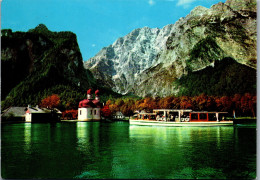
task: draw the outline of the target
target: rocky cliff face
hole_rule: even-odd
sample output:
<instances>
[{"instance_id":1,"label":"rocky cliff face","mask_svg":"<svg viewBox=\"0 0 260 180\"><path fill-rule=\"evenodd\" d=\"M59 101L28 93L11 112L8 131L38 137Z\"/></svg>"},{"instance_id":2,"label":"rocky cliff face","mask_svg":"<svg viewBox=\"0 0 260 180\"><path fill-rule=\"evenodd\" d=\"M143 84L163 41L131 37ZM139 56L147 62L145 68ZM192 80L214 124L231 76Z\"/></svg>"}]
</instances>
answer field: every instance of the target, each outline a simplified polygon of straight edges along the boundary
<instances>
[{"instance_id":1,"label":"rocky cliff face","mask_svg":"<svg viewBox=\"0 0 260 180\"><path fill-rule=\"evenodd\" d=\"M226 58L231 58L244 65L256 69L256 37L256 1L252 0L227 0L227 3L220 3L213 5L210 9L199 6L194 9L184 18L179 19L175 24L166 26L162 29L151 29L147 27L135 30L124 37L119 38L116 42L108 47L102 49L97 55L86 62L85 67L91 70L97 79L102 79L104 84L116 91L123 94L132 92L140 96L165 96L178 93L178 89L173 82L181 77L186 75L190 72L198 71L210 66L214 66L215 61L220 61Z\"/></svg>"},{"instance_id":2,"label":"rocky cliff face","mask_svg":"<svg viewBox=\"0 0 260 180\"><path fill-rule=\"evenodd\" d=\"M43 96L49 93L58 93L66 90L60 88L59 92L50 90L59 87L67 88L70 87L67 91L77 88L86 90L87 88L95 86L95 80L91 73L83 67L82 57L77 42L76 35L71 32L50 32L45 25L41 24L39 26L26 32L13 32L10 30L1 30L1 42L2 46L1 53L1 62L2 68L1 75L2 85L1 92L2 100L8 99L5 104L6 106L15 105L25 105L35 103L37 105Z\"/></svg>"},{"instance_id":3,"label":"rocky cliff face","mask_svg":"<svg viewBox=\"0 0 260 180\"><path fill-rule=\"evenodd\" d=\"M94 73L95 77L102 81L106 86L113 88L114 91L125 94L129 92L135 86L133 86L136 79L143 71L149 68L155 64L157 60L157 55L162 49L166 48L166 44L167 38L173 31L172 25L168 25L161 29L156 28L152 29L147 27L136 29L124 37L120 38L111 45L102 49L96 56L88 60L85 65L86 68L91 70Z\"/></svg>"}]
</instances>

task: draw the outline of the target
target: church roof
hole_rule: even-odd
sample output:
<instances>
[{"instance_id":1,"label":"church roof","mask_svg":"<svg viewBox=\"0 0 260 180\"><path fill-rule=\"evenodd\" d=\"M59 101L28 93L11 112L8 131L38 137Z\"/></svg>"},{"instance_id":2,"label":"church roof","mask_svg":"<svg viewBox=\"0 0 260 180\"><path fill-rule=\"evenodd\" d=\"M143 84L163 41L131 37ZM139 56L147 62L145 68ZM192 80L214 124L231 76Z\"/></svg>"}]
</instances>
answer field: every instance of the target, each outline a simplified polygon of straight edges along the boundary
<instances>
[{"instance_id":1,"label":"church roof","mask_svg":"<svg viewBox=\"0 0 260 180\"><path fill-rule=\"evenodd\" d=\"M95 105L92 101L91 99L85 99L81 101L80 100L79 107L80 108L84 108L93 107L91 108L95 107Z\"/></svg>"},{"instance_id":2,"label":"church roof","mask_svg":"<svg viewBox=\"0 0 260 180\"><path fill-rule=\"evenodd\" d=\"M92 101L94 102L92 103L94 103L96 107L102 108L103 104L102 106L102 102L101 104L100 101L96 99Z\"/></svg>"},{"instance_id":3,"label":"church roof","mask_svg":"<svg viewBox=\"0 0 260 180\"><path fill-rule=\"evenodd\" d=\"M86 108L90 107L94 108L97 107L102 108L103 104L102 106L102 103L100 103L99 98L93 100L91 97L92 96L88 96L88 99L85 99L79 102L79 106L77 107L82 108ZM96 97L99 97L100 92L101 91L97 90L95 92ZM89 89L87 92L88 95L90 95L92 94L92 89Z\"/></svg>"}]
</instances>

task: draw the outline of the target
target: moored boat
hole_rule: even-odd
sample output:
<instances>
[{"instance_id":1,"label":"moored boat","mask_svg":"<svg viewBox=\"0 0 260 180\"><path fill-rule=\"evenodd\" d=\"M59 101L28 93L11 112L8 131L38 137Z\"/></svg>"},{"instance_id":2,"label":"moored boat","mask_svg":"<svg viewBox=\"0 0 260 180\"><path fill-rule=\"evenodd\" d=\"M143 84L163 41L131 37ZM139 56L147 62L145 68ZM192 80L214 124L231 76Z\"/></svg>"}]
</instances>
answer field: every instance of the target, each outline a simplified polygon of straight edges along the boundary
<instances>
[{"instance_id":1,"label":"moored boat","mask_svg":"<svg viewBox=\"0 0 260 180\"><path fill-rule=\"evenodd\" d=\"M134 117L130 118L129 122L130 124L139 125L146 125L167 126L228 126L233 125L233 121L225 119L228 113L226 112L217 112L197 111L193 111L189 109L155 109L154 108L153 113L148 113L144 112L136 114Z\"/></svg>"}]
</instances>

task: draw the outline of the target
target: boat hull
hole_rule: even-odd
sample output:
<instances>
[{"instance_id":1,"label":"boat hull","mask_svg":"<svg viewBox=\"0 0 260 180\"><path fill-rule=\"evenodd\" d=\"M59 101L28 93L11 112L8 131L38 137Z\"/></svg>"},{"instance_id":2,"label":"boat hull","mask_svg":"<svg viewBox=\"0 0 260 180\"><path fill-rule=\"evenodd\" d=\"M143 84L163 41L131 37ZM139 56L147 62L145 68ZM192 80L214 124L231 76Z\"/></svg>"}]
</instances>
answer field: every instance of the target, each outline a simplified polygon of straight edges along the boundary
<instances>
[{"instance_id":1,"label":"boat hull","mask_svg":"<svg viewBox=\"0 0 260 180\"><path fill-rule=\"evenodd\" d=\"M233 126L233 121L223 121L217 122L219 121L202 122L169 122L161 121L143 120L129 120L129 124L136 125L144 125L161 126L194 126Z\"/></svg>"}]
</instances>

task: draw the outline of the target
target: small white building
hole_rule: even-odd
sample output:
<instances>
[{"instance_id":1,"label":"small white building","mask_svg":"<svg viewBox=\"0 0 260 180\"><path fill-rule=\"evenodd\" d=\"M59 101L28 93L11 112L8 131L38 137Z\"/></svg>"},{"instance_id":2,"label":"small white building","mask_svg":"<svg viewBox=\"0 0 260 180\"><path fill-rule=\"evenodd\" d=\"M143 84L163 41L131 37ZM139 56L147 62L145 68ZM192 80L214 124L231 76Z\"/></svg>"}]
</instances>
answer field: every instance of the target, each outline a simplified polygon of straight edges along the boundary
<instances>
[{"instance_id":1,"label":"small white building","mask_svg":"<svg viewBox=\"0 0 260 180\"><path fill-rule=\"evenodd\" d=\"M95 99L92 98L92 91L90 88L87 92L87 99L80 101L78 111L78 120L81 121L100 121L101 117L101 111L102 105L100 102L99 94L99 90L96 90L95 93Z\"/></svg>"},{"instance_id":2,"label":"small white building","mask_svg":"<svg viewBox=\"0 0 260 180\"><path fill-rule=\"evenodd\" d=\"M125 117L122 112L118 111L113 115L114 120L115 119L124 119Z\"/></svg>"}]
</instances>

